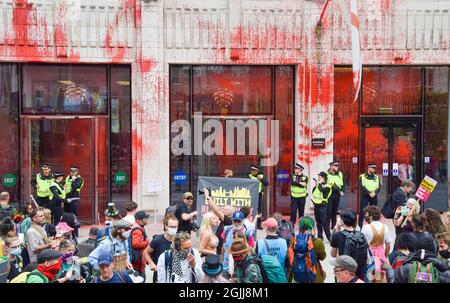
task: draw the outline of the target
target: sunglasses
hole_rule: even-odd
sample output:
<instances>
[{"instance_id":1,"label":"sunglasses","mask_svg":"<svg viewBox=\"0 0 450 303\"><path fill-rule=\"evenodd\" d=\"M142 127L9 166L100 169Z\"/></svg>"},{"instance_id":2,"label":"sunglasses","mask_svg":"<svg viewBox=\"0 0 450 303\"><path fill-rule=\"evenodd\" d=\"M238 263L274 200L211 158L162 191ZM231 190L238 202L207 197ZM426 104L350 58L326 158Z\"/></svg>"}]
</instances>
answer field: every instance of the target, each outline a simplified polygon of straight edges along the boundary
<instances>
[{"instance_id":1,"label":"sunglasses","mask_svg":"<svg viewBox=\"0 0 450 303\"><path fill-rule=\"evenodd\" d=\"M184 199L190 200L193 200L193 197L188 197Z\"/></svg>"}]
</instances>

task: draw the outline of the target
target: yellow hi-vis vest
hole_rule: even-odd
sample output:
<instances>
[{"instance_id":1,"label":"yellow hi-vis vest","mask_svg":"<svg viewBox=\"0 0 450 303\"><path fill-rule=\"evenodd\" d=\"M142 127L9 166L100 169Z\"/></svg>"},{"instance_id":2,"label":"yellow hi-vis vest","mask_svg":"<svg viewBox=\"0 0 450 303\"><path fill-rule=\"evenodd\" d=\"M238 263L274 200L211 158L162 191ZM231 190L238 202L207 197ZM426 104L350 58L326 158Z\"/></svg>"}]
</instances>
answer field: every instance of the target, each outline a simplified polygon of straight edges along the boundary
<instances>
[{"instance_id":1,"label":"yellow hi-vis vest","mask_svg":"<svg viewBox=\"0 0 450 303\"><path fill-rule=\"evenodd\" d=\"M41 177L41 173L38 173L36 176L37 188L37 196L40 197L49 197L51 193L49 189L53 181L53 178L49 179L42 179Z\"/></svg>"},{"instance_id":2,"label":"yellow hi-vis vest","mask_svg":"<svg viewBox=\"0 0 450 303\"><path fill-rule=\"evenodd\" d=\"M322 192L320 191L318 186L316 186L312 194L312 201L313 203L318 205L323 204L327 204L328 202L329 197L330 197L332 192L330 184L326 184L322 186L330 188L330 190L327 196L325 197L324 197Z\"/></svg>"},{"instance_id":3,"label":"yellow hi-vis vest","mask_svg":"<svg viewBox=\"0 0 450 303\"><path fill-rule=\"evenodd\" d=\"M374 192L379 189L379 178L377 175L373 175L376 177L373 179L369 179L367 178L365 173L360 175L361 183L369 192Z\"/></svg>"},{"instance_id":4,"label":"yellow hi-vis vest","mask_svg":"<svg viewBox=\"0 0 450 303\"><path fill-rule=\"evenodd\" d=\"M291 185L291 196L295 198L299 198L306 197L307 195L307 187L301 187L293 185ZM299 182L304 182L300 180L302 179L301 178L306 176L302 175L300 178ZM293 179L296 177L295 173L292 177Z\"/></svg>"},{"instance_id":5,"label":"yellow hi-vis vest","mask_svg":"<svg viewBox=\"0 0 450 303\"><path fill-rule=\"evenodd\" d=\"M262 193L263 188L262 183L259 179L251 174L249 174L249 178L252 179L254 179L258 181L259 183L259 193Z\"/></svg>"},{"instance_id":6,"label":"yellow hi-vis vest","mask_svg":"<svg viewBox=\"0 0 450 303\"><path fill-rule=\"evenodd\" d=\"M63 187L59 184L53 180L52 179L52 183L50 187L52 186L56 186L60 193L59 196L63 199L67 198L66 197L66 193ZM53 193L49 190L50 194L49 198L51 201L54 197Z\"/></svg>"},{"instance_id":7,"label":"yellow hi-vis vest","mask_svg":"<svg viewBox=\"0 0 450 303\"><path fill-rule=\"evenodd\" d=\"M70 175L66 177L65 184L65 193L68 194L71 192L72 188L72 179ZM81 184L80 188L77 189L77 192L80 193L82 186L83 188L84 183L84 179L77 175L75 179L80 178L81 180Z\"/></svg>"},{"instance_id":8,"label":"yellow hi-vis vest","mask_svg":"<svg viewBox=\"0 0 450 303\"><path fill-rule=\"evenodd\" d=\"M333 185L337 185L341 191L343 187L343 174L339 170L337 174L330 174L329 170L327 173L328 178L326 179L328 180L327 183L331 185L331 188L333 188Z\"/></svg>"}]
</instances>

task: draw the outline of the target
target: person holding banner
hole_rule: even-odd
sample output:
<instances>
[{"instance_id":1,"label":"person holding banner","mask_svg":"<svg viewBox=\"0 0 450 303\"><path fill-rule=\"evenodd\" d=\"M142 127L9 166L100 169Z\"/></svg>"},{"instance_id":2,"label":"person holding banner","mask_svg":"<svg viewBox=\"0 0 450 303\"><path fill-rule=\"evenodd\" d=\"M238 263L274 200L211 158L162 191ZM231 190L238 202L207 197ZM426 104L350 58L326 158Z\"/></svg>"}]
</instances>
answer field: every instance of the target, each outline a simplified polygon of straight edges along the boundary
<instances>
[{"instance_id":1,"label":"person holding banner","mask_svg":"<svg viewBox=\"0 0 450 303\"><path fill-rule=\"evenodd\" d=\"M358 224L361 229L363 224L364 218L364 209L369 206L377 206L378 202L378 198L377 196L380 190L381 186L381 182L379 177L375 174L376 164L371 162L367 167L367 173L361 174L359 178L360 180L360 187L362 192L361 197L360 210L359 215Z\"/></svg>"},{"instance_id":2,"label":"person holding banner","mask_svg":"<svg viewBox=\"0 0 450 303\"><path fill-rule=\"evenodd\" d=\"M306 198L308 194L307 190L308 178L307 176L303 174L304 167L298 163L296 163L294 169L294 173L291 179L290 186L291 184L291 207L290 220L292 223L292 225L295 225L297 217L297 211L299 219L304 216L304 211L306 202Z\"/></svg>"},{"instance_id":3,"label":"person holding banner","mask_svg":"<svg viewBox=\"0 0 450 303\"><path fill-rule=\"evenodd\" d=\"M258 214L262 213L263 205L263 201L264 187L268 186L269 184L267 180L261 172L260 174L260 167L252 164L251 168L251 172L249 175L249 179L254 179L259 181L259 191L258 210ZM257 224L257 229L262 230L261 221L262 220L258 219Z\"/></svg>"}]
</instances>

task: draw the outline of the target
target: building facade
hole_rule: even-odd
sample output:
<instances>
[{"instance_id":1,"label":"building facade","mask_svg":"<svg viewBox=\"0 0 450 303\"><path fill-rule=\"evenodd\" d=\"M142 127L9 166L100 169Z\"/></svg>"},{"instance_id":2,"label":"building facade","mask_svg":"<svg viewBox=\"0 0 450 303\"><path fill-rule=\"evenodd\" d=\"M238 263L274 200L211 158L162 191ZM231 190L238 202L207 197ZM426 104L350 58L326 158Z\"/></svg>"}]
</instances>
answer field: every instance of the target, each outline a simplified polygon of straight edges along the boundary
<instances>
[{"instance_id":1,"label":"building facade","mask_svg":"<svg viewBox=\"0 0 450 303\"><path fill-rule=\"evenodd\" d=\"M175 121L184 120L190 123L193 133L199 120L201 140L207 140L209 120L217 120L225 127L229 120L254 121L270 130L278 120L279 145L277 165L262 168L270 183L264 196L271 211L289 212L289 185L286 176L292 172L294 161L302 163L311 177L326 169L333 158L340 160L345 179L345 193L340 206L358 209L358 177L368 162L375 162L383 183L380 205L401 180L409 179L418 184L426 174L439 182L426 206L443 210L449 207L448 185L450 26L450 1L364 0L358 2L363 67L361 92L357 101L353 102L350 32L335 2L331 1L320 25L318 21L324 1L258 0L220 0L216 1L186 0L66 0L18 0L0 2L0 125L4 132L1 138L1 189L11 191L14 201L26 201L33 192L29 183L43 162L50 162L55 170L67 172L70 165L78 165L86 182L82 190L80 216L84 222L98 222L108 201L122 202L132 198L143 209L163 212L170 200L179 200L184 191L197 192L196 183L198 176L222 175L225 168L231 168L237 176L247 177L251 164L261 164L271 141L256 155L209 155L193 153L194 140L175 140L183 129L173 126ZM247 150L255 138L248 132L244 144ZM174 154L176 148L190 150L192 154ZM230 144L224 136L220 146L225 150Z\"/></svg>"}]
</instances>

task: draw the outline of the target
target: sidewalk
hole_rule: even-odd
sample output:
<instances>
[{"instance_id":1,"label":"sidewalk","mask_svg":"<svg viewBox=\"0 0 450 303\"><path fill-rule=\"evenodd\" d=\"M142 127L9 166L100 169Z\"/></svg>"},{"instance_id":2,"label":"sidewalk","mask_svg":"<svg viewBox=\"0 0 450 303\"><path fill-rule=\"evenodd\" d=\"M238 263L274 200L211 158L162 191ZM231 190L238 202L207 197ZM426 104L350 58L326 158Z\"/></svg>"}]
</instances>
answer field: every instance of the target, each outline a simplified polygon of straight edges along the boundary
<instances>
[{"instance_id":1,"label":"sidewalk","mask_svg":"<svg viewBox=\"0 0 450 303\"><path fill-rule=\"evenodd\" d=\"M330 249L331 251L330 243L326 240L324 240L325 248L327 255L325 260L321 262L323 269L326 273L326 283L334 283L334 276L333 267L328 263L333 259L330 255ZM146 227L146 231L150 240L155 235L163 233L163 229L162 222L163 216L157 216L155 225L154 215L150 216L148 225ZM386 224L389 228L390 233L392 241L391 245L391 249L395 240L395 230L391 220L382 219L382 222ZM81 241L87 238L89 231L90 227L95 225L87 225L81 227L79 231L79 240ZM193 247L197 248L199 244L199 240L198 233L192 233L192 237ZM146 272L147 278L147 282L151 284L153 273L147 267ZM260 239L265 237L265 232L258 229L257 234L257 238ZM312 217L314 216L311 214L306 214Z\"/></svg>"}]
</instances>

